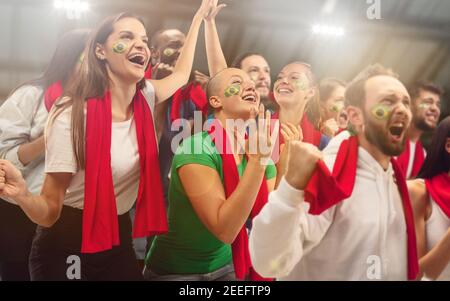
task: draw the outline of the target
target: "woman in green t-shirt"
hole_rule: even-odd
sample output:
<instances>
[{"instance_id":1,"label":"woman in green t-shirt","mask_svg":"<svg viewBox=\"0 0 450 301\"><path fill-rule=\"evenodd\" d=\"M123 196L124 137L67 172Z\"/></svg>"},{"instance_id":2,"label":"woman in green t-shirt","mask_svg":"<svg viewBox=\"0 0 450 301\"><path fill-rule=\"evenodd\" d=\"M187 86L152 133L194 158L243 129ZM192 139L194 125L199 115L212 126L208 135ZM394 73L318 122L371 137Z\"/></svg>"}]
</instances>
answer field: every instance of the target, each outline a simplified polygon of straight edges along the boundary
<instances>
[{"instance_id":1,"label":"woman in green t-shirt","mask_svg":"<svg viewBox=\"0 0 450 301\"><path fill-rule=\"evenodd\" d=\"M257 279L251 268L248 254L246 222L249 218L257 214L262 205L267 201L267 193L273 190L276 174L275 165L267 163L272 151L273 139L270 133L270 112L265 112L253 82L243 70L227 68L221 49L215 26L214 18L221 5L217 7L205 24L208 62L212 77L208 83L207 92L210 108L214 115L211 130L198 133L184 140L175 154L172 165L169 192L169 210L168 214L169 230L167 234L155 238L146 259L145 278L151 280L229 280L248 278ZM223 129L228 121L256 124L258 114L258 133L249 132L246 147L241 143L243 135L236 131ZM226 145L242 146L223 152L218 142L234 142ZM268 146L264 148L258 147L249 152L249 146ZM246 149L245 154L238 149Z\"/></svg>"}]
</instances>

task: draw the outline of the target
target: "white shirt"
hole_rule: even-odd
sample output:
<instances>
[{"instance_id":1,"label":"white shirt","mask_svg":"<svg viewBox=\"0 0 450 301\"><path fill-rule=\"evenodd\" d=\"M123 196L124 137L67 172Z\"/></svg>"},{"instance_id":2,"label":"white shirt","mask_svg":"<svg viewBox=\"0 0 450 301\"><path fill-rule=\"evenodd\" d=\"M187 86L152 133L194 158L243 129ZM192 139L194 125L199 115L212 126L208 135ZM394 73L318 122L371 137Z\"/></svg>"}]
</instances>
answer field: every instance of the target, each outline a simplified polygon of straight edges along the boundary
<instances>
[{"instance_id":1,"label":"white shirt","mask_svg":"<svg viewBox=\"0 0 450 301\"><path fill-rule=\"evenodd\" d=\"M250 236L250 252L253 266L258 273L265 277L272 277L281 280L407 280L407 242L406 227L401 198L395 183L392 165L385 171L367 151L359 147L355 186L351 197L330 208L318 216L308 214L309 205L304 202L304 192L293 188L283 178L277 190L270 194L268 202L253 222L253 226ZM347 131L333 139L324 151L324 160L329 169L332 170L340 143L349 136Z\"/></svg>"},{"instance_id":2,"label":"white shirt","mask_svg":"<svg viewBox=\"0 0 450 301\"><path fill-rule=\"evenodd\" d=\"M410 152L409 159L407 169L406 178L409 179L411 178L411 175L414 161L415 157L416 145L417 143L410 141L409 140ZM424 158L426 156L426 152L427 151L423 150L424 154Z\"/></svg>"},{"instance_id":3,"label":"white shirt","mask_svg":"<svg viewBox=\"0 0 450 301\"><path fill-rule=\"evenodd\" d=\"M445 235L448 230L450 226L450 220L447 216L430 196L430 201L432 208L432 212L430 217L426 223L427 252L429 251L440 242ZM447 264L446 268L442 271L441 275L435 280L450 281L450 264Z\"/></svg>"},{"instance_id":4,"label":"white shirt","mask_svg":"<svg viewBox=\"0 0 450 301\"><path fill-rule=\"evenodd\" d=\"M131 209L136 200L138 191L140 174L140 168L138 146L134 118L127 121L112 123L111 150L111 167L116 201L117 211L119 215L126 213ZM71 107L62 112L49 126L46 130L46 154L45 173L65 172L74 174L65 196L64 205L80 209L84 208L84 190L85 170L78 170L72 146L71 127ZM153 86L147 81L147 88L143 91L153 114L155 100Z\"/></svg>"},{"instance_id":5,"label":"white shirt","mask_svg":"<svg viewBox=\"0 0 450 301\"><path fill-rule=\"evenodd\" d=\"M0 108L0 158L10 161L15 167L21 171L30 192L34 194L40 193L44 178L44 154L43 154L25 166L21 162L18 157L18 150L20 145L31 142L43 135L45 125L48 115L43 99L43 89L39 87L27 85L20 88L16 91L4 102ZM15 204L11 199L6 201Z\"/></svg>"}]
</instances>

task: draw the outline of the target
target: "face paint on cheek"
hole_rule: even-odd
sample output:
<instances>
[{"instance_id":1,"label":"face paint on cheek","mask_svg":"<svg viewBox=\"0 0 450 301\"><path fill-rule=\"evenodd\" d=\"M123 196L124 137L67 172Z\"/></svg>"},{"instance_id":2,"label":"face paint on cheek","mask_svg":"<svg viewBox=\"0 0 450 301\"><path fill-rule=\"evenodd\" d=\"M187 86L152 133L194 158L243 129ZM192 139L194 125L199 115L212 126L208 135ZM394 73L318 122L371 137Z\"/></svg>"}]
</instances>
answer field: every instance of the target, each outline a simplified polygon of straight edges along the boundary
<instances>
[{"instance_id":1,"label":"face paint on cheek","mask_svg":"<svg viewBox=\"0 0 450 301\"><path fill-rule=\"evenodd\" d=\"M418 105L418 108L422 110L426 110L430 108L431 105L427 103L422 103Z\"/></svg>"},{"instance_id":2,"label":"face paint on cheek","mask_svg":"<svg viewBox=\"0 0 450 301\"><path fill-rule=\"evenodd\" d=\"M234 96L239 94L242 86L234 84L229 86L225 89L224 96L228 98L229 97Z\"/></svg>"},{"instance_id":3,"label":"face paint on cheek","mask_svg":"<svg viewBox=\"0 0 450 301\"><path fill-rule=\"evenodd\" d=\"M337 113L343 110L341 109L344 109L344 102L340 101L339 101L337 102L336 102L329 108L331 112Z\"/></svg>"},{"instance_id":4,"label":"face paint on cheek","mask_svg":"<svg viewBox=\"0 0 450 301\"><path fill-rule=\"evenodd\" d=\"M172 56L175 52L175 50L171 48L166 48L165 50L164 48L163 55L167 57L168 57Z\"/></svg>"},{"instance_id":5,"label":"face paint on cheek","mask_svg":"<svg viewBox=\"0 0 450 301\"><path fill-rule=\"evenodd\" d=\"M250 78L253 82L257 82L258 80L258 73L256 72L250 72L249 75Z\"/></svg>"},{"instance_id":6,"label":"face paint on cheek","mask_svg":"<svg viewBox=\"0 0 450 301\"><path fill-rule=\"evenodd\" d=\"M372 107L371 112L374 117L379 120L388 120L391 112L391 109L388 107L384 105L379 104Z\"/></svg>"},{"instance_id":7,"label":"face paint on cheek","mask_svg":"<svg viewBox=\"0 0 450 301\"><path fill-rule=\"evenodd\" d=\"M82 64L84 60L85 55L83 54L85 53L82 53L79 58L78 61L79 64Z\"/></svg>"},{"instance_id":8,"label":"face paint on cheek","mask_svg":"<svg viewBox=\"0 0 450 301\"><path fill-rule=\"evenodd\" d=\"M128 44L123 41L119 41L115 43L114 43L112 48L114 52L119 54L123 53L127 50L128 46Z\"/></svg>"},{"instance_id":9,"label":"face paint on cheek","mask_svg":"<svg viewBox=\"0 0 450 301\"><path fill-rule=\"evenodd\" d=\"M305 74L301 74L301 76L299 79L295 79L293 82L295 89L298 90L304 91L305 90L309 87L309 81Z\"/></svg>"}]
</instances>

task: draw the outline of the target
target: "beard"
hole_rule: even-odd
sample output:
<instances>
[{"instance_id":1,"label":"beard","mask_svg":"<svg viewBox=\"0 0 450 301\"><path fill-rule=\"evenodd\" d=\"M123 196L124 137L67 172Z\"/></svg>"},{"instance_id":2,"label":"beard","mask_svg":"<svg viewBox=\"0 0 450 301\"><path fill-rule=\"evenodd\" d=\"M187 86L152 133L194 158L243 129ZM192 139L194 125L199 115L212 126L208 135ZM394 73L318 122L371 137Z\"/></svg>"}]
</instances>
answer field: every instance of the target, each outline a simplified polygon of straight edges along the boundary
<instances>
[{"instance_id":1,"label":"beard","mask_svg":"<svg viewBox=\"0 0 450 301\"><path fill-rule=\"evenodd\" d=\"M437 125L435 124L433 125L427 124L424 118L414 118L413 122L415 127L420 130L425 132L429 132L435 130L435 129Z\"/></svg>"},{"instance_id":2,"label":"beard","mask_svg":"<svg viewBox=\"0 0 450 301\"><path fill-rule=\"evenodd\" d=\"M389 140L389 129L370 120L372 119L365 117L366 120L364 134L366 138L369 142L375 146L383 153L388 156L396 156L400 155L403 151L405 146L406 139L406 135L404 134L403 138L400 143L391 143Z\"/></svg>"}]
</instances>

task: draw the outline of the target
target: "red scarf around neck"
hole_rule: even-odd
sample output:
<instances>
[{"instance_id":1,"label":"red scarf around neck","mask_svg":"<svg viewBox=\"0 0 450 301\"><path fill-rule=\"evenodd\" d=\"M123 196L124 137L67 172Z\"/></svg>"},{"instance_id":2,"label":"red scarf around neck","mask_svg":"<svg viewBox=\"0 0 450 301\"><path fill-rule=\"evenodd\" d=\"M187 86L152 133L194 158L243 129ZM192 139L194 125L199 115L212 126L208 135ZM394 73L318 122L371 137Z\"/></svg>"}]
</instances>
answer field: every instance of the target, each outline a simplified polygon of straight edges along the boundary
<instances>
[{"instance_id":1,"label":"red scarf around neck","mask_svg":"<svg viewBox=\"0 0 450 301\"><path fill-rule=\"evenodd\" d=\"M435 202L442 210L449 219L450 217L450 177L447 172L443 172L430 179L425 179L425 184L428 192L431 196Z\"/></svg>"},{"instance_id":2,"label":"red scarf around neck","mask_svg":"<svg viewBox=\"0 0 450 301\"><path fill-rule=\"evenodd\" d=\"M418 140L416 144L414 156L413 160L413 164L411 173L410 178L415 178L418 174L424 162L424 150L421 142ZM410 140L408 139L407 138L406 143L405 149L404 151L401 155L397 157L397 162L400 167L402 171L404 176L407 178L407 172L411 154L410 153Z\"/></svg>"},{"instance_id":3,"label":"red scarf around neck","mask_svg":"<svg viewBox=\"0 0 450 301\"><path fill-rule=\"evenodd\" d=\"M60 81L54 83L48 87L47 88L44 93L44 103L47 111L50 112L51 109L53 105L60 96L61 98L62 92L63 94L63 89Z\"/></svg>"},{"instance_id":4,"label":"red scarf around neck","mask_svg":"<svg viewBox=\"0 0 450 301\"><path fill-rule=\"evenodd\" d=\"M350 197L354 187L356 174L358 155L358 148L359 144L356 136L352 136L348 140L344 140L339 148L332 173L331 174L324 162L320 160L317 164L317 167L305 190L305 200L311 204L309 214L318 215L333 206ZM414 218L405 178L395 159L391 159L391 163L393 167L395 178L400 194L402 201L407 232L408 280L415 280L419 271L416 242Z\"/></svg>"},{"instance_id":5,"label":"red scarf around neck","mask_svg":"<svg viewBox=\"0 0 450 301\"><path fill-rule=\"evenodd\" d=\"M200 84L191 82L186 86L176 91L172 98L172 106L170 114L170 118L172 122L180 118L180 109L183 103L184 102L190 100L195 104L197 110L201 110L204 116L208 115L207 114L207 101L206 94L202 88Z\"/></svg>"},{"instance_id":6,"label":"red scarf around neck","mask_svg":"<svg viewBox=\"0 0 450 301\"><path fill-rule=\"evenodd\" d=\"M220 124L216 118L212 123L209 131L208 132L216 148L221 155L223 170L223 178L226 197L229 198L236 188L240 179L234 156L230 148L230 145L226 131ZM232 252L235 274L238 279L244 279L249 275L250 279L257 281L269 280L271 279L266 279L257 274L252 267L249 250L247 230L244 224L238 235L232 244ZM259 213L268 200L268 189L265 177L264 177L250 215L252 219Z\"/></svg>"},{"instance_id":7,"label":"red scarf around neck","mask_svg":"<svg viewBox=\"0 0 450 301\"><path fill-rule=\"evenodd\" d=\"M317 130L314 126L309 120L305 112L301 121L300 126L302 130L303 138L303 142L312 144L318 147L320 146L321 138L322 135L320 131ZM279 145L284 144L284 139L280 131L279 138ZM277 112L272 115L273 120L274 119L279 119L279 113ZM281 127L280 125L280 129L281 131Z\"/></svg>"},{"instance_id":8,"label":"red scarf around neck","mask_svg":"<svg viewBox=\"0 0 450 301\"><path fill-rule=\"evenodd\" d=\"M88 99L87 104L86 131L86 154L84 204L82 230L82 253L94 253L108 250L115 246L120 244L116 203L111 166L111 146L112 124L111 96L108 90L103 97ZM140 177L136 208L136 214L133 229L133 237L142 237L165 233L168 228L158 161L158 152L153 122L152 113L142 92L138 90L133 100L134 118L138 145L140 165Z\"/></svg>"}]
</instances>

